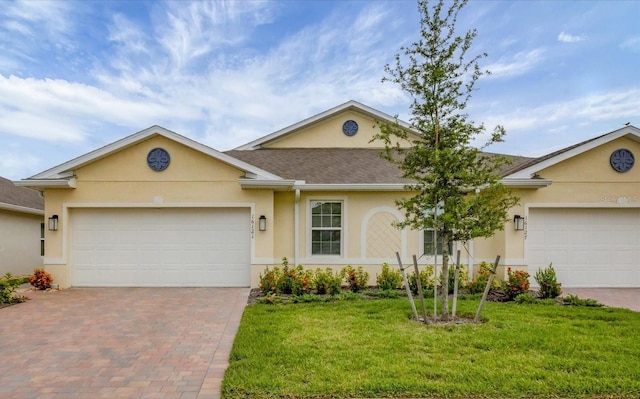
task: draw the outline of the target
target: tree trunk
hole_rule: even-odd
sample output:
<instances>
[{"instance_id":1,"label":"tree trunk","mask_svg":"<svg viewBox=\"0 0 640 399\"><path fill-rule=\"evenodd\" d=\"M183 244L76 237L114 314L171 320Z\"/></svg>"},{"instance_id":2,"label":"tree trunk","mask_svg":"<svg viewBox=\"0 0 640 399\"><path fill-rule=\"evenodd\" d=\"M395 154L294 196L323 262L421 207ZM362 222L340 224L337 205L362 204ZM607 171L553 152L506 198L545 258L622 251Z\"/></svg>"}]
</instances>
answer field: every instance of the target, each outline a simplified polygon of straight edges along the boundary
<instances>
[{"instance_id":1,"label":"tree trunk","mask_svg":"<svg viewBox=\"0 0 640 399\"><path fill-rule=\"evenodd\" d=\"M449 234L444 233L442 239L443 237L442 254L442 269L441 273L442 279L442 318L445 322L449 320L449 306L448 302L449 280L448 276L449 274L449 260L448 247L450 238ZM436 244L436 252L437 250L437 242Z\"/></svg>"}]
</instances>

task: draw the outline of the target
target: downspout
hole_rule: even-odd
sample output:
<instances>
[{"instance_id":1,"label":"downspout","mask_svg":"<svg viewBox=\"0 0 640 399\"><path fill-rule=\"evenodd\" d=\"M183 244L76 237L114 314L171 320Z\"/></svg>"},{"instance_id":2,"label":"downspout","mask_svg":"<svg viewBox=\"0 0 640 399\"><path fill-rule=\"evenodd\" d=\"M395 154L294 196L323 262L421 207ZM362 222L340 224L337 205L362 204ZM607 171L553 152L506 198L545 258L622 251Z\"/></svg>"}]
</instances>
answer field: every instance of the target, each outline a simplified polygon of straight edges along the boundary
<instances>
[{"instance_id":1,"label":"downspout","mask_svg":"<svg viewBox=\"0 0 640 399\"><path fill-rule=\"evenodd\" d=\"M294 213L294 263L293 261L294 266L298 264L299 252L299 211L300 189L296 188L295 192Z\"/></svg>"}]
</instances>

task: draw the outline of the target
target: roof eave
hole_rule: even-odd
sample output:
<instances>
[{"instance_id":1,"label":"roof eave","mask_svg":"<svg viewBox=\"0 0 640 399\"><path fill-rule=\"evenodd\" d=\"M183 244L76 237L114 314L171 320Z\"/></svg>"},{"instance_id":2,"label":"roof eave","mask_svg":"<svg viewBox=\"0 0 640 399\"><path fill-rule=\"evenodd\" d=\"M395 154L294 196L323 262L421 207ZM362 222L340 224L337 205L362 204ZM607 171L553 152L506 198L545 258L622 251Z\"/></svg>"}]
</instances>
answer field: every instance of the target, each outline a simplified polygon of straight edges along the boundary
<instances>
[{"instance_id":1,"label":"roof eave","mask_svg":"<svg viewBox=\"0 0 640 399\"><path fill-rule=\"evenodd\" d=\"M73 178L63 179L35 179L31 178L12 182L17 186L31 188L35 189L58 188L76 188L76 179L74 176Z\"/></svg>"},{"instance_id":2,"label":"roof eave","mask_svg":"<svg viewBox=\"0 0 640 399\"><path fill-rule=\"evenodd\" d=\"M358 183L356 184L298 184L294 187L303 191L405 191L406 184L402 183Z\"/></svg>"},{"instance_id":3,"label":"roof eave","mask_svg":"<svg viewBox=\"0 0 640 399\"><path fill-rule=\"evenodd\" d=\"M278 191L287 191L292 190L297 181L293 180L278 180L256 179L240 179L239 182L243 189L264 189Z\"/></svg>"},{"instance_id":4,"label":"roof eave","mask_svg":"<svg viewBox=\"0 0 640 399\"><path fill-rule=\"evenodd\" d=\"M16 212L29 214L42 216L43 214L44 216L44 210L16 205L7 203L4 203L0 202L0 209L5 210Z\"/></svg>"},{"instance_id":5,"label":"roof eave","mask_svg":"<svg viewBox=\"0 0 640 399\"><path fill-rule=\"evenodd\" d=\"M548 186L552 184L552 180L535 178L536 179L526 178L506 178L501 180L501 183L505 186L512 188L517 188L532 189L543 188Z\"/></svg>"}]
</instances>

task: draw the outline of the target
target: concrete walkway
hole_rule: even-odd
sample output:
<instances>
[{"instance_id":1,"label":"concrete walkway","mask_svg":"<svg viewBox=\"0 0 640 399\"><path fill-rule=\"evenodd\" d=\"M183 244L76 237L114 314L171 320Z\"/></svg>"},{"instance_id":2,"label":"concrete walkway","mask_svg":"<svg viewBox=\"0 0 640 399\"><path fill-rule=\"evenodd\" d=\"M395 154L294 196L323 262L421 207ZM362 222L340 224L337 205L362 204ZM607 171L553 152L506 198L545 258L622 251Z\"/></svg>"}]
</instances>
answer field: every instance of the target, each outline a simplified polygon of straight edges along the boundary
<instances>
[{"instance_id":1,"label":"concrete walkway","mask_svg":"<svg viewBox=\"0 0 640 399\"><path fill-rule=\"evenodd\" d=\"M249 292L248 288L74 288L69 290L25 293L33 299L25 303L0 309L0 398L20 399L25 398L147 398L206 399L219 398L222 378L226 369L232 345Z\"/></svg>"},{"instance_id":2,"label":"concrete walkway","mask_svg":"<svg viewBox=\"0 0 640 399\"><path fill-rule=\"evenodd\" d=\"M640 288L563 288L562 296L575 295L584 299L594 299L607 306L614 307L625 308L640 312Z\"/></svg>"}]
</instances>

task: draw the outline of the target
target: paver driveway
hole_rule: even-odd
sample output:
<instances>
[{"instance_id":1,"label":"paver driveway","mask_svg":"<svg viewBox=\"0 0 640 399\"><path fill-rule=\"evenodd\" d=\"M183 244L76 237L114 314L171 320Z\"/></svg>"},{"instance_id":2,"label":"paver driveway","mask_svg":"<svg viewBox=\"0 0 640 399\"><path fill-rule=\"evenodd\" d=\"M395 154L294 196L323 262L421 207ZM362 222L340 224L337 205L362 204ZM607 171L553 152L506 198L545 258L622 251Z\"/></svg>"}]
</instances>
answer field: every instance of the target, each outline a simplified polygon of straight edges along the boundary
<instances>
[{"instance_id":1,"label":"paver driveway","mask_svg":"<svg viewBox=\"0 0 640 399\"><path fill-rule=\"evenodd\" d=\"M228 357L249 292L249 288L75 288L55 292L29 292L30 302L0 309L0 398L182 398L218 398L223 375L228 363Z\"/></svg>"}]
</instances>

